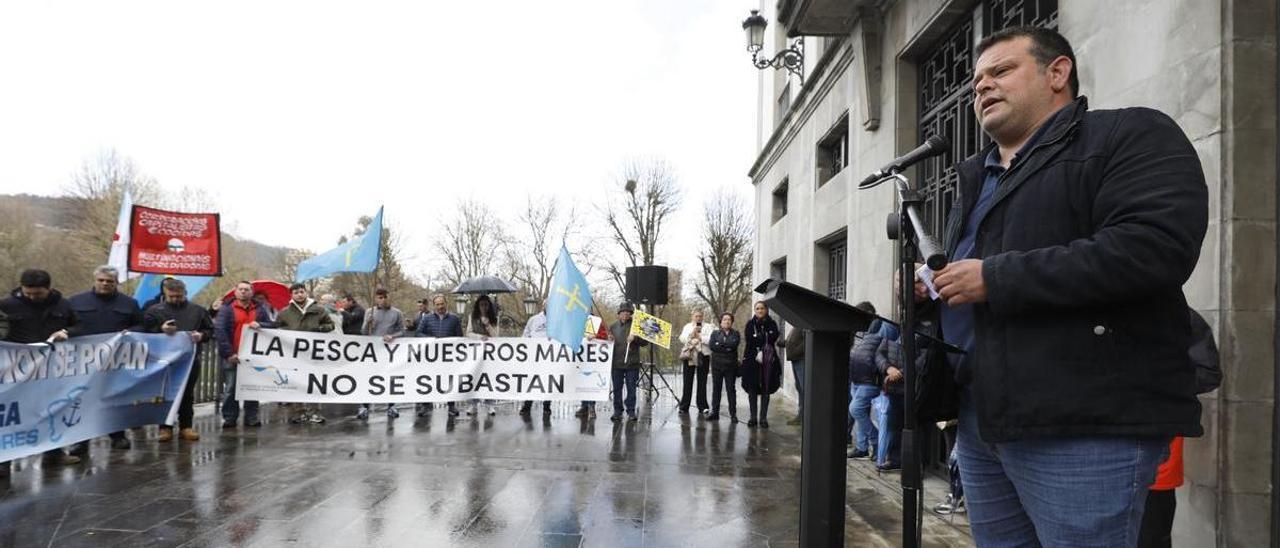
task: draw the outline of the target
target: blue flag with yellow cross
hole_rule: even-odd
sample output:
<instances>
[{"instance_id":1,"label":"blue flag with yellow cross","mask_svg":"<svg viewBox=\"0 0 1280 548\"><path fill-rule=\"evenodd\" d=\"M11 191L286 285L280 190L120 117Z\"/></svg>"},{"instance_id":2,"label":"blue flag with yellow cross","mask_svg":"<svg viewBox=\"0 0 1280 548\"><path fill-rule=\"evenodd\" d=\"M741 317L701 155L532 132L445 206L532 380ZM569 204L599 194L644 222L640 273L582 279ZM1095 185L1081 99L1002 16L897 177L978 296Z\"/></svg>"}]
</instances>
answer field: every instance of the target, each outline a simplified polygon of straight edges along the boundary
<instances>
[{"instance_id":1,"label":"blue flag with yellow cross","mask_svg":"<svg viewBox=\"0 0 1280 548\"><path fill-rule=\"evenodd\" d=\"M585 277L576 266L566 248L562 247L548 296L547 317L547 333L550 338L568 346L576 352L580 349L584 338L583 330L592 308L592 297Z\"/></svg>"}]
</instances>

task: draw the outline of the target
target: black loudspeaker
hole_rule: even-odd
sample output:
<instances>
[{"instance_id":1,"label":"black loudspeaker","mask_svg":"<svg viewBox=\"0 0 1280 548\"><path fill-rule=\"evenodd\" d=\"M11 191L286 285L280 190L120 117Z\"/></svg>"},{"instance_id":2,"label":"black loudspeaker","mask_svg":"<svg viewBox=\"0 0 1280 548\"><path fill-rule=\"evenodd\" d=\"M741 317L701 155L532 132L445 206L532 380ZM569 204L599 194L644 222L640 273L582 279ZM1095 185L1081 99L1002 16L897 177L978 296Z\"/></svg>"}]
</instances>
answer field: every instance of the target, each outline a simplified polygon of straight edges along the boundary
<instances>
[{"instance_id":1,"label":"black loudspeaker","mask_svg":"<svg viewBox=\"0 0 1280 548\"><path fill-rule=\"evenodd\" d=\"M625 297L630 302L640 304L667 305L668 301L668 268L664 266L638 266L634 267L627 267L625 273Z\"/></svg>"}]
</instances>

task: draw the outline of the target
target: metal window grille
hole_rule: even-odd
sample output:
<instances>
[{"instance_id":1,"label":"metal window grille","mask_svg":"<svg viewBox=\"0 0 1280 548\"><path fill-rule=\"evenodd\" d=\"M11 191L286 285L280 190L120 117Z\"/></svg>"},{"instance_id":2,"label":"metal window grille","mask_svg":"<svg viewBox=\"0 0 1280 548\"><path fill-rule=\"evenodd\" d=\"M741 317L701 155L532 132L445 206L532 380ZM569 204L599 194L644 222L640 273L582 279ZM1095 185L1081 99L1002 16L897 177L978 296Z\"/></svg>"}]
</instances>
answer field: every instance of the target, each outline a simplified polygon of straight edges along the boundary
<instances>
[{"instance_id":1,"label":"metal window grille","mask_svg":"<svg viewBox=\"0 0 1280 548\"><path fill-rule=\"evenodd\" d=\"M922 163L920 180L925 202L922 214L928 229L934 232L942 227L956 195L958 180L954 167L956 163L980 151L989 141L978 124L972 110L971 78L976 46L982 37L1011 26L1028 25L1057 28L1058 0L987 0L975 8L971 15L959 21L939 39L929 55L920 61L918 85L920 141L937 134L951 142L951 151Z\"/></svg>"},{"instance_id":2,"label":"metal window grille","mask_svg":"<svg viewBox=\"0 0 1280 548\"><path fill-rule=\"evenodd\" d=\"M828 244L828 275L827 294L830 298L843 301L846 297L847 263L847 240L842 240Z\"/></svg>"}]
</instances>

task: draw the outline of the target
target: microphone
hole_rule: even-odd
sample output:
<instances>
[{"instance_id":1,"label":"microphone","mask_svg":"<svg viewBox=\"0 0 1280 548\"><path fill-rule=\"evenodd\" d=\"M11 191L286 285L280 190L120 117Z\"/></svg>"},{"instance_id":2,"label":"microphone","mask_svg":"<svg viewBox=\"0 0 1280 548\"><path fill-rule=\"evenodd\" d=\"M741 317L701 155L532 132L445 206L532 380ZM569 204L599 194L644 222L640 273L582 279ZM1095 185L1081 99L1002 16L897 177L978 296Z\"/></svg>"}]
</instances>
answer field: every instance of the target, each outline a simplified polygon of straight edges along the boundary
<instances>
[{"instance_id":1,"label":"microphone","mask_svg":"<svg viewBox=\"0 0 1280 548\"><path fill-rule=\"evenodd\" d=\"M900 172L909 167L923 160L942 154L950 148L947 140L938 136L930 136L923 145L893 160L883 168L873 173L859 183L858 188L863 189L874 187L882 180Z\"/></svg>"}]
</instances>

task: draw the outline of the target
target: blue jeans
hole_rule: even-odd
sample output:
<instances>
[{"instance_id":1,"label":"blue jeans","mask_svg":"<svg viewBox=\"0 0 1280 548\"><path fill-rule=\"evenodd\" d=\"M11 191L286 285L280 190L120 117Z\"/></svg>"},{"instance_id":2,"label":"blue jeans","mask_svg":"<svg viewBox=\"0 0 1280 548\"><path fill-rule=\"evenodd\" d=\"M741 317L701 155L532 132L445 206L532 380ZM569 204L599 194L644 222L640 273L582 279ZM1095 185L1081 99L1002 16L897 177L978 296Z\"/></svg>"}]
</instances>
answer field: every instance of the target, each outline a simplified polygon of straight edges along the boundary
<instances>
[{"instance_id":1,"label":"blue jeans","mask_svg":"<svg viewBox=\"0 0 1280 548\"><path fill-rule=\"evenodd\" d=\"M871 420L870 413L872 400L879 395L880 389L874 384L852 384L850 390L850 400L849 413L854 425L854 448L858 451L868 451L873 443L879 436L878 430Z\"/></svg>"},{"instance_id":2,"label":"blue jeans","mask_svg":"<svg viewBox=\"0 0 1280 548\"><path fill-rule=\"evenodd\" d=\"M904 417L903 395L886 392L885 395L888 401L888 405L884 427L879 430L877 461L878 465L901 466L901 441Z\"/></svg>"},{"instance_id":3,"label":"blue jeans","mask_svg":"<svg viewBox=\"0 0 1280 548\"><path fill-rule=\"evenodd\" d=\"M611 370L614 415L622 415L624 402L622 394L624 383L626 388L625 408L628 414L635 414L636 404L636 392L639 375L639 369L615 369Z\"/></svg>"},{"instance_id":4,"label":"blue jeans","mask_svg":"<svg viewBox=\"0 0 1280 548\"><path fill-rule=\"evenodd\" d=\"M979 546L1136 546L1148 487L1154 480L1157 467L1165 457L1169 440L1162 438L1044 438L987 444L980 439L972 406L962 403L956 449L973 537Z\"/></svg>"},{"instance_id":5,"label":"blue jeans","mask_svg":"<svg viewBox=\"0 0 1280 548\"><path fill-rule=\"evenodd\" d=\"M229 366L224 360L224 391L226 395L222 404L221 413L224 420L229 421L237 421L240 414L240 406L236 399L236 366ZM258 420L259 410L259 401L246 400L244 403L245 423L251 423Z\"/></svg>"},{"instance_id":6,"label":"blue jeans","mask_svg":"<svg viewBox=\"0 0 1280 548\"><path fill-rule=\"evenodd\" d=\"M804 360L800 359L791 361L798 398L798 416L803 418L803 408L804 400L803 396L804 370Z\"/></svg>"}]
</instances>

